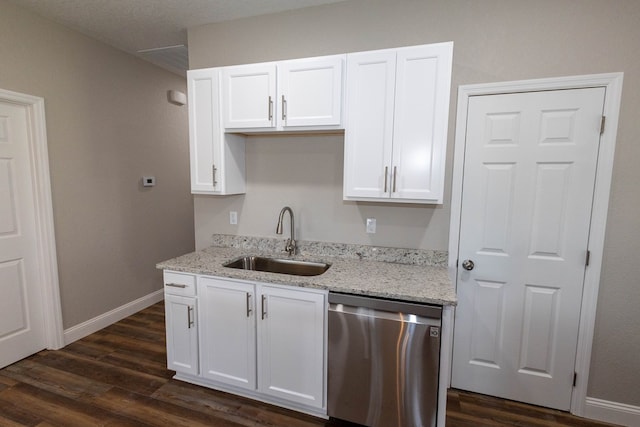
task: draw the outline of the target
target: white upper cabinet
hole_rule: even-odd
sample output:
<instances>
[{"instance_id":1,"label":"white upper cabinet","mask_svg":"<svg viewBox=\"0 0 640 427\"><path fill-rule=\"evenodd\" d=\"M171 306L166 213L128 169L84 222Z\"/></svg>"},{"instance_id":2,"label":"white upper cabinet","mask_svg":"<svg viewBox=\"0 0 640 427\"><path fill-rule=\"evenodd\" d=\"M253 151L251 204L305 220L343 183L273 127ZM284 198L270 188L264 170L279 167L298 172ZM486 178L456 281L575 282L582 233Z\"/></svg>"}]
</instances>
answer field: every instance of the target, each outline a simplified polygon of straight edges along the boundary
<instances>
[{"instance_id":1,"label":"white upper cabinet","mask_svg":"<svg viewBox=\"0 0 640 427\"><path fill-rule=\"evenodd\" d=\"M452 42L396 49L347 54L347 88L346 92L347 116L345 143L344 200L359 200L441 204L443 200L448 118L453 46Z\"/></svg>"},{"instance_id":2,"label":"white upper cabinet","mask_svg":"<svg viewBox=\"0 0 640 427\"><path fill-rule=\"evenodd\" d=\"M343 71L345 55L320 58L288 61L280 64L278 70L278 82L280 106L279 120L283 128L288 127L311 126L340 126L342 122L342 103Z\"/></svg>"},{"instance_id":3,"label":"white upper cabinet","mask_svg":"<svg viewBox=\"0 0 640 427\"><path fill-rule=\"evenodd\" d=\"M275 126L276 108L276 63L264 63L223 68L223 99L224 127L228 129L248 128L270 128Z\"/></svg>"},{"instance_id":4,"label":"white upper cabinet","mask_svg":"<svg viewBox=\"0 0 640 427\"><path fill-rule=\"evenodd\" d=\"M268 63L236 66L223 68L223 122L226 130L262 131L343 129L342 111L343 95L342 97L345 55L332 56Z\"/></svg>"},{"instance_id":5,"label":"white upper cabinet","mask_svg":"<svg viewBox=\"0 0 640 427\"><path fill-rule=\"evenodd\" d=\"M187 71L189 119L190 161L191 173L191 189L193 194L212 194L216 195L239 194L245 192L245 146L244 137L237 135L225 135L221 126L220 89L220 68L211 68L209 69L193 70Z\"/></svg>"}]
</instances>

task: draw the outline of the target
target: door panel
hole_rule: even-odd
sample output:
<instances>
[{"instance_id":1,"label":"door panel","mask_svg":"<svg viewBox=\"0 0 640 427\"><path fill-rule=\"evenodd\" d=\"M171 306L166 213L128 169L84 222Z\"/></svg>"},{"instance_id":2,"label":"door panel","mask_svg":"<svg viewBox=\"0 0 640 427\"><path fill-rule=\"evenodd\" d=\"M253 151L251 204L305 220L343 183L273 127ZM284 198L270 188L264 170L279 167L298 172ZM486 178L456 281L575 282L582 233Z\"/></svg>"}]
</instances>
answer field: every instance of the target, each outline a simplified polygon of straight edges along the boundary
<instances>
[{"instance_id":1,"label":"door panel","mask_svg":"<svg viewBox=\"0 0 640 427\"><path fill-rule=\"evenodd\" d=\"M230 282L208 277L199 277L198 294L201 320L200 325L201 348L200 349L201 375L206 378L224 383L251 390L256 390L256 384L255 290L253 284L237 282Z\"/></svg>"},{"instance_id":2,"label":"door panel","mask_svg":"<svg viewBox=\"0 0 640 427\"><path fill-rule=\"evenodd\" d=\"M351 53L347 57L347 69L346 102L350 112L345 132L345 149L344 196L349 197L361 197L378 198L389 197L390 186L389 175L392 154L395 84L395 62L396 56L394 52Z\"/></svg>"},{"instance_id":3,"label":"door panel","mask_svg":"<svg viewBox=\"0 0 640 427\"><path fill-rule=\"evenodd\" d=\"M319 408L324 407L324 353L326 308L326 298L324 294L266 286L262 286L262 314L258 324L259 338L260 342L258 363L260 375L259 390L272 396Z\"/></svg>"},{"instance_id":4,"label":"door panel","mask_svg":"<svg viewBox=\"0 0 640 427\"><path fill-rule=\"evenodd\" d=\"M391 198L425 200L431 200L440 204L442 199L445 161L446 139L451 69L451 47L446 44L433 45L399 50L397 54L393 152L392 156L393 184L395 188L391 193Z\"/></svg>"},{"instance_id":5,"label":"door panel","mask_svg":"<svg viewBox=\"0 0 640 427\"><path fill-rule=\"evenodd\" d=\"M342 77L344 56L336 56L334 57L286 61L278 65L278 89L281 101L279 119L283 127L307 126L340 125L342 116L341 108L342 104Z\"/></svg>"},{"instance_id":6,"label":"door panel","mask_svg":"<svg viewBox=\"0 0 640 427\"><path fill-rule=\"evenodd\" d=\"M195 298L172 295L165 295L166 338L167 342L167 368L173 370L194 375L198 375L198 343L197 324L194 322L197 317Z\"/></svg>"},{"instance_id":7,"label":"door panel","mask_svg":"<svg viewBox=\"0 0 640 427\"><path fill-rule=\"evenodd\" d=\"M276 65L271 63L244 66L224 67L222 75L224 125L226 129L239 128L266 128L273 127L275 123L274 119L278 113L276 109Z\"/></svg>"},{"instance_id":8,"label":"door panel","mask_svg":"<svg viewBox=\"0 0 640 427\"><path fill-rule=\"evenodd\" d=\"M459 252L460 267L457 286L459 301L456 313L452 383L454 387L564 410L570 405L587 245L600 135L599 130L604 101L604 88L580 89L470 97L468 109ZM462 269L462 260L472 259L476 266L470 271Z\"/></svg>"},{"instance_id":9,"label":"door panel","mask_svg":"<svg viewBox=\"0 0 640 427\"><path fill-rule=\"evenodd\" d=\"M29 149L27 113L25 107L9 103L0 103L0 296L0 368L1 368L43 349L45 344L42 295L40 291L37 258L37 242L34 195Z\"/></svg>"}]
</instances>

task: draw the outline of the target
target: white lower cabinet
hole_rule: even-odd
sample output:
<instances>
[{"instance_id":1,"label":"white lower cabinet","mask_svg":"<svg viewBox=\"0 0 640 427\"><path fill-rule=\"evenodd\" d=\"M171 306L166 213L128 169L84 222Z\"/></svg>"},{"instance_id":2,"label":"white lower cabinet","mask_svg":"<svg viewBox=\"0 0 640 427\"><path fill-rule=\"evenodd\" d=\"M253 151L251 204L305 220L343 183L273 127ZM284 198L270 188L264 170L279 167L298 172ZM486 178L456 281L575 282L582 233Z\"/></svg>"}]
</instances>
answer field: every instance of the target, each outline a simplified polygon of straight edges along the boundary
<instances>
[{"instance_id":1,"label":"white lower cabinet","mask_svg":"<svg viewBox=\"0 0 640 427\"><path fill-rule=\"evenodd\" d=\"M324 328L326 308L326 295L321 293L313 293L306 290L291 289L262 285L261 290L261 319L258 324L259 337L258 357L259 379L259 388L264 393L306 405L322 408L324 404Z\"/></svg>"},{"instance_id":2,"label":"white lower cabinet","mask_svg":"<svg viewBox=\"0 0 640 427\"><path fill-rule=\"evenodd\" d=\"M165 313L166 329L167 351L167 365L169 369L188 374L196 375L198 372L198 343L196 319L197 314L196 309L196 299L193 297L188 297L169 294L165 296Z\"/></svg>"},{"instance_id":3,"label":"white lower cabinet","mask_svg":"<svg viewBox=\"0 0 640 427\"><path fill-rule=\"evenodd\" d=\"M200 307L200 348L201 376L208 379L252 390L256 389L256 331L254 310L255 288L253 284L238 282L230 282L210 277L198 277L198 296Z\"/></svg>"},{"instance_id":4,"label":"white lower cabinet","mask_svg":"<svg viewBox=\"0 0 640 427\"><path fill-rule=\"evenodd\" d=\"M280 285L256 283L197 274L195 298L166 295L167 325L167 350L170 368L177 371L177 379L249 397L292 409L317 415L326 415L326 331L327 291ZM184 338L177 319L183 315L187 319L189 309L176 309L178 301L195 305L197 299L198 321L195 361L171 363L177 357L192 357L192 342Z\"/></svg>"}]
</instances>

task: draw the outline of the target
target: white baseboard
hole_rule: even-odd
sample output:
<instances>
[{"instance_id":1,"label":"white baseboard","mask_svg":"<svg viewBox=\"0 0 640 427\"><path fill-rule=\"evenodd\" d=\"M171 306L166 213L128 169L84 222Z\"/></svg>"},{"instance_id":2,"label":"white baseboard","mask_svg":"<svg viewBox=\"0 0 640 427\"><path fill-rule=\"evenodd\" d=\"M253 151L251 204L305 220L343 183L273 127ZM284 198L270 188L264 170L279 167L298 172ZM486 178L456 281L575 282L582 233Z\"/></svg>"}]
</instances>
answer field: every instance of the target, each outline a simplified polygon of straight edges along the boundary
<instances>
[{"instance_id":1,"label":"white baseboard","mask_svg":"<svg viewBox=\"0 0 640 427\"><path fill-rule=\"evenodd\" d=\"M608 401L595 398L587 397L584 416L587 418L617 424L624 426L640 426L640 407L631 405Z\"/></svg>"},{"instance_id":2,"label":"white baseboard","mask_svg":"<svg viewBox=\"0 0 640 427\"><path fill-rule=\"evenodd\" d=\"M80 324L74 326L64 331L64 343L67 345L75 341L85 337L129 316L164 299L164 288L152 293L112 310Z\"/></svg>"}]
</instances>

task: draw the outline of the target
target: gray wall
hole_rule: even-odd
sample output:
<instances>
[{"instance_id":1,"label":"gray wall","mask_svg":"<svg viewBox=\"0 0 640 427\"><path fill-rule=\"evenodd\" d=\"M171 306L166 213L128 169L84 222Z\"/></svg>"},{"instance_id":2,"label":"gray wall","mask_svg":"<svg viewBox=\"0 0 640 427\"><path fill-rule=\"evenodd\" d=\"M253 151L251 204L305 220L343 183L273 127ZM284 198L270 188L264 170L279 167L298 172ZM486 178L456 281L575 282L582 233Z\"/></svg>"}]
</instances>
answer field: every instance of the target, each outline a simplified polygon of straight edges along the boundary
<instances>
[{"instance_id":1,"label":"gray wall","mask_svg":"<svg viewBox=\"0 0 640 427\"><path fill-rule=\"evenodd\" d=\"M622 71L625 77L596 328L588 396L640 406L640 345L638 307L640 300L640 266L636 254L640 253L640 202L636 185L640 178L637 160L640 156L640 123L636 116L640 106L640 3L636 0L537 0L351 0L340 3L189 29L190 68L197 68L312 56L454 40L453 98L450 112L447 196L443 207L391 206L342 202L342 137L313 137L251 138L247 148L247 195L220 198L197 197L195 201L196 242L200 247L208 244L212 232L273 236L277 213L284 204L290 204L298 213L301 239L382 244L447 250L448 246L449 203L457 85L464 84ZM364 234L364 219L368 216L377 217L379 232L373 236ZM228 226L228 210L239 211L239 226Z\"/></svg>"},{"instance_id":2,"label":"gray wall","mask_svg":"<svg viewBox=\"0 0 640 427\"><path fill-rule=\"evenodd\" d=\"M165 92L170 89L186 90L186 80L115 49L25 11L6 1L0 0L0 88L43 97L45 101L55 227L64 327L71 327L162 288L161 273L154 268L156 262L193 250L193 206L189 188L187 108L168 104ZM157 187L144 191L138 183L143 174L156 175Z\"/></svg>"}]
</instances>

